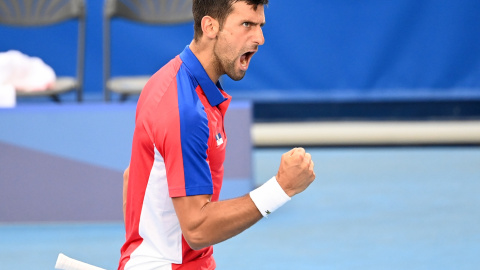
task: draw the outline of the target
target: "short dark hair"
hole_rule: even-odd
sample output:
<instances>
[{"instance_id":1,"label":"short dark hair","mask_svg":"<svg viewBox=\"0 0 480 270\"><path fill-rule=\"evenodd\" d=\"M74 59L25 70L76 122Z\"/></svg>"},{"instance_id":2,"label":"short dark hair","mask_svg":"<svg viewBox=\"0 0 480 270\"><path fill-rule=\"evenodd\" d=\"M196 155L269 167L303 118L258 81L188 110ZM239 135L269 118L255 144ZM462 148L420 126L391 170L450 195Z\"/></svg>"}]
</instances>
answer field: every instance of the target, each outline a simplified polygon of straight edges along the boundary
<instances>
[{"instance_id":1,"label":"short dark hair","mask_svg":"<svg viewBox=\"0 0 480 270\"><path fill-rule=\"evenodd\" d=\"M192 8L194 20L194 39L197 40L204 34L201 28L201 21L204 16L210 16L215 19L219 21L220 27L221 29L227 17L232 11L232 7L234 3L239 2L245 2L249 5L252 5L255 10L260 5L267 5L269 0L193 0L193 4Z\"/></svg>"}]
</instances>

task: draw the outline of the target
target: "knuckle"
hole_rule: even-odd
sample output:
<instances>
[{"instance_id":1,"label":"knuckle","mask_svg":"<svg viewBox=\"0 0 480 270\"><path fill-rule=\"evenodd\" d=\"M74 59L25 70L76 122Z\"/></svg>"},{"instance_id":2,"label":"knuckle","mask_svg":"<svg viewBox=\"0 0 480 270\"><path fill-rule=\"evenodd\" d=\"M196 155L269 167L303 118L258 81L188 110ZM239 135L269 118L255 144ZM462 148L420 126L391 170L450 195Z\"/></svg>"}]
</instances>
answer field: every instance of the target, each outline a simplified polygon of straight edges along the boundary
<instances>
[{"instance_id":1,"label":"knuckle","mask_svg":"<svg viewBox=\"0 0 480 270\"><path fill-rule=\"evenodd\" d=\"M293 155L292 158L295 162L302 162L303 160L303 159L302 155L301 155L297 153L298 154Z\"/></svg>"}]
</instances>

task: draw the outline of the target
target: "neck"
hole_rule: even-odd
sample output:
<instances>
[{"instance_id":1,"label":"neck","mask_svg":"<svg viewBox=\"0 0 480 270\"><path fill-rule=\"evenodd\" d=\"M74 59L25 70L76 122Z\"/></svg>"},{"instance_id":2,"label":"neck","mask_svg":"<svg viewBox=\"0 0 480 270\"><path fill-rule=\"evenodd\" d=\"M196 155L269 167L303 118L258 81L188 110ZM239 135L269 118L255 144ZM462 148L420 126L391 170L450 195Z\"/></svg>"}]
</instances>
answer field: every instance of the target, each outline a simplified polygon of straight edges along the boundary
<instances>
[{"instance_id":1,"label":"neck","mask_svg":"<svg viewBox=\"0 0 480 270\"><path fill-rule=\"evenodd\" d=\"M198 41L193 40L190 44L189 47L192 52L197 58L207 73L210 79L215 83L217 83L221 75L217 70L216 65L216 60L213 51L213 46L214 44L210 42L206 42Z\"/></svg>"}]
</instances>

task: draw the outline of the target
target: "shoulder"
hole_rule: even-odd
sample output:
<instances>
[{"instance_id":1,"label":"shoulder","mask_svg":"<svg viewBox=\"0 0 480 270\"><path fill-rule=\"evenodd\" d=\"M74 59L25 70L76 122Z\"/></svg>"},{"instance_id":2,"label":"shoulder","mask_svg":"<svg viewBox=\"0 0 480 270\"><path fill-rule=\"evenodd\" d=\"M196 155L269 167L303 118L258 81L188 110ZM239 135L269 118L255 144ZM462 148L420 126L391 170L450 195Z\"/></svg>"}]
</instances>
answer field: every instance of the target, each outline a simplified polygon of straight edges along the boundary
<instances>
[{"instance_id":1,"label":"shoulder","mask_svg":"<svg viewBox=\"0 0 480 270\"><path fill-rule=\"evenodd\" d=\"M148 81L144 88L144 91L147 91L151 89L156 89L157 92L159 88L160 89L168 89L168 88L176 78L178 74L180 68L182 64L182 61L179 56L177 56L171 60L154 74Z\"/></svg>"}]
</instances>

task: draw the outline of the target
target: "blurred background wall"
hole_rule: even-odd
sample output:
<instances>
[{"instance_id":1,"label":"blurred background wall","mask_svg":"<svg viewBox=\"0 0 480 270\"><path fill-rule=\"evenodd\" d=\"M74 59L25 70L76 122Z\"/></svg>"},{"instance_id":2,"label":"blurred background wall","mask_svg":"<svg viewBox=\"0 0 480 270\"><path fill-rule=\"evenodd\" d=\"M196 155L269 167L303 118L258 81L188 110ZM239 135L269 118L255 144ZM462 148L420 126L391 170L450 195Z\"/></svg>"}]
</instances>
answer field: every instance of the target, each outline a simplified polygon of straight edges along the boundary
<instances>
[{"instance_id":1,"label":"blurred background wall","mask_svg":"<svg viewBox=\"0 0 480 270\"><path fill-rule=\"evenodd\" d=\"M479 264L479 239L480 97L480 0L374 0L356 1L338 0L272 1L266 10L265 43L254 57L245 78L237 83L223 77L223 85L234 98L226 119L229 147L222 196L227 197L244 194L275 174L281 154L292 146L305 146L316 163L317 181L300 197L278 210L282 212L254 226L241 236L225 242L216 250L218 266L228 265L228 269L444 269L475 269ZM109 269L115 268L124 234L121 207L122 173L129 161L135 114L135 96L124 101L103 102L102 61L103 0L87 0L87 31L84 102L78 104L71 94L59 104L47 98L20 98L15 109L0 109L0 239L0 269L49 269L60 251ZM162 28L119 20L112 23L112 75L152 74L181 51L193 39L192 23ZM61 76L75 74L76 24L68 22L59 26L29 29L0 26L0 53L14 48L28 55L40 57ZM95 222L91 226L68 223L63 227L43 222ZM246 249L249 260L236 256L239 247ZM48 41L40 43L35 40L48 36Z\"/></svg>"},{"instance_id":2,"label":"blurred background wall","mask_svg":"<svg viewBox=\"0 0 480 270\"><path fill-rule=\"evenodd\" d=\"M452 1L448 0L348 1L309 0L300 2L272 1L266 10L267 23L264 28L266 42L255 56L245 79L237 83L224 77L224 85L238 98L273 100L294 98L325 101L392 100L437 100L480 99L480 15L480 2L475 0ZM192 23L158 29L152 26L116 21L112 26L112 74L151 74L180 52L191 40L193 33ZM75 29L72 23L59 26L50 27L45 30L18 33L14 28L0 27L0 51L16 49L33 56L39 56L55 69L58 75L74 73L74 66L68 64L68 59L75 60L75 54L71 52L76 43L67 33ZM103 1L87 0L87 33L85 91L86 95L102 97L102 27ZM36 35L49 35L51 42L40 44L32 41Z\"/></svg>"},{"instance_id":3,"label":"blurred background wall","mask_svg":"<svg viewBox=\"0 0 480 270\"><path fill-rule=\"evenodd\" d=\"M480 0L453 1L449 0L349 1L310 0L301 2L271 1L266 11L265 44L253 58L248 73L242 81L234 82L226 77L221 79L224 86L238 104L228 112L234 120L227 124L240 127L244 133L233 131L229 139L229 145L247 149L240 159L238 152L230 152L234 159L245 161L247 165L232 161L228 173L240 170L244 175L225 175L230 178L248 181L233 181L230 189L241 192L251 189L250 148L306 146L479 145L480 139L480 28ZM60 106L48 99L20 99L16 110L0 110L0 192L5 202L0 210L4 220L40 219L45 215L31 207L43 205L29 199L38 195L38 201L66 197L59 192L43 193L37 178L48 179L62 190L72 168L83 173L70 180L82 186L86 177L103 192L88 190L91 204L99 204L106 199L98 194L109 194L112 209L119 205L122 173L129 161L135 110L135 97L123 104L116 99L110 104L103 102L102 55L103 0L87 0L86 62L84 84L85 99L83 104L62 100L68 106ZM112 75L152 74L185 48L193 37L193 23L162 27L117 20L112 23ZM75 74L76 42L76 23L68 22L62 25L37 28L0 27L0 52L15 49L28 55L40 57L61 76ZM35 216L20 212L12 217L9 206L11 198L27 203L24 208ZM28 181L37 185L28 193L23 192L23 183ZM424 120L457 120L462 123L428 123ZM71 208L64 208L51 218L66 217ZM121 219L121 211L111 212L105 206L104 211L114 214L113 219ZM399 125L398 121L422 120L413 124ZM29 107L29 100L40 100L40 106ZM85 210L83 199L73 206ZM92 219L107 217L101 213L93 213ZM38 43L37 38L47 36L49 41ZM269 125L264 122L280 122L280 126ZM304 125L293 125L292 122L309 122ZM73 195L77 189L67 186ZM358 120L371 122L356 124ZM395 120L387 124L383 120Z\"/></svg>"}]
</instances>

